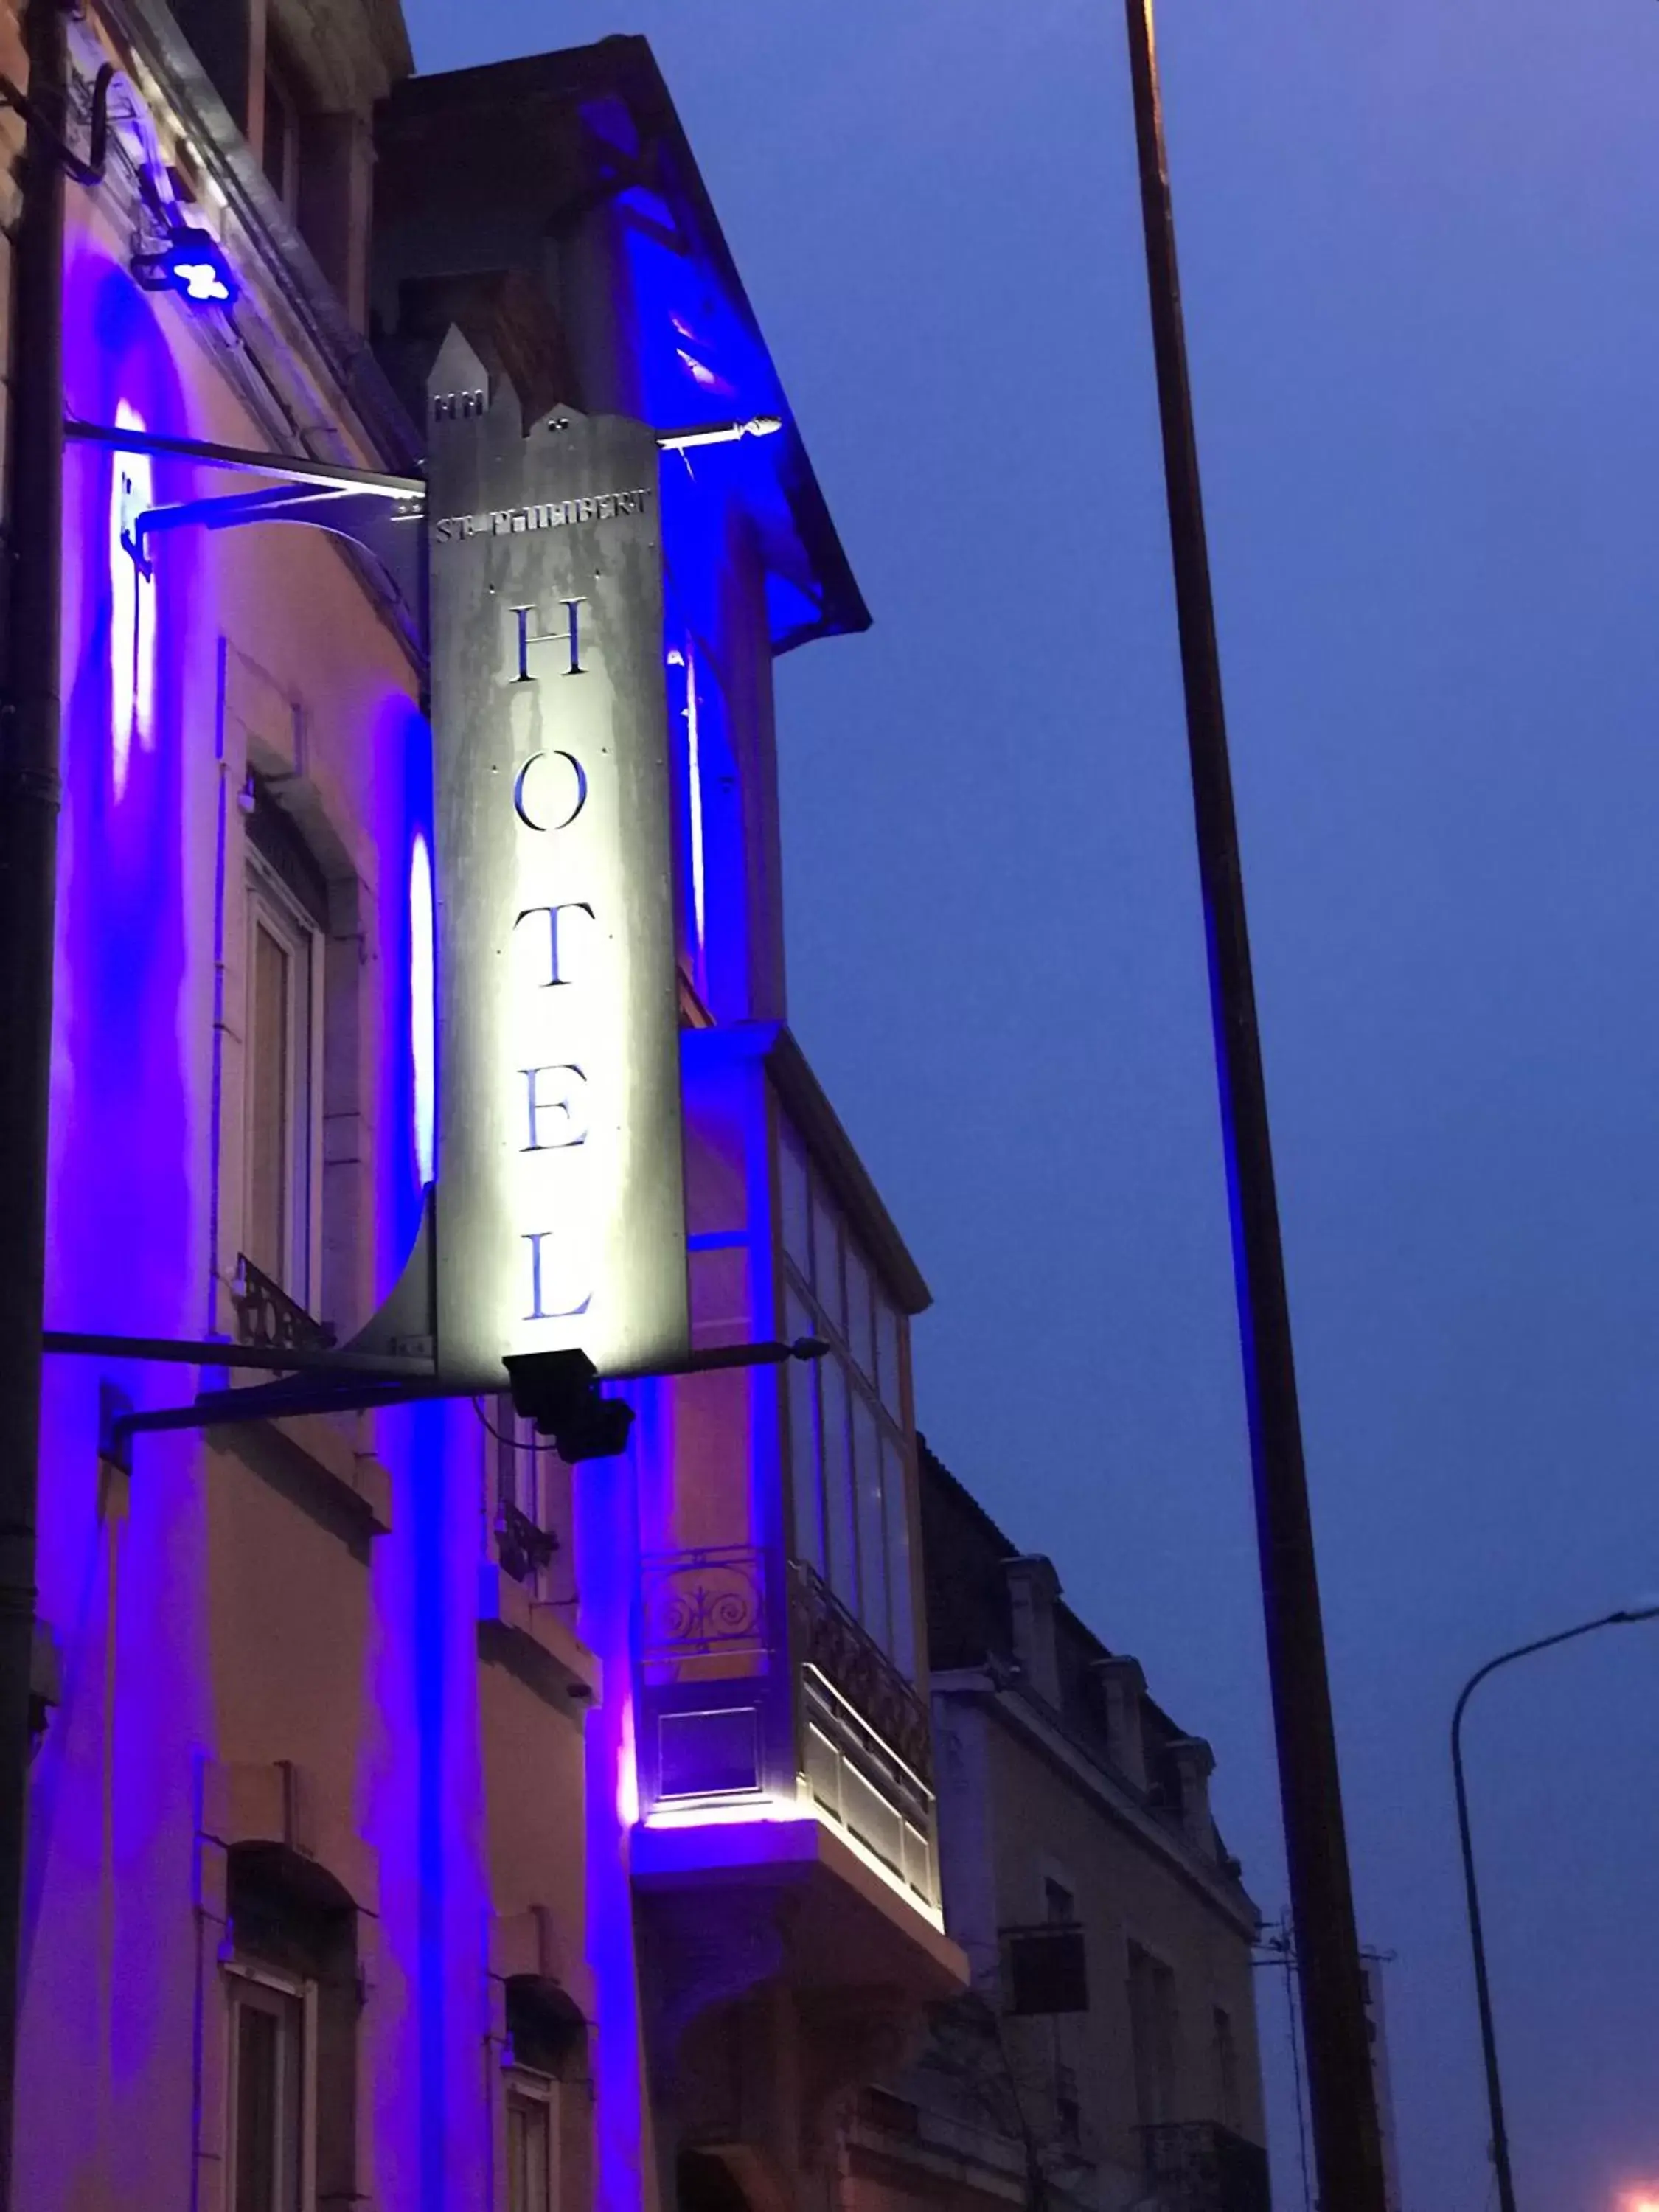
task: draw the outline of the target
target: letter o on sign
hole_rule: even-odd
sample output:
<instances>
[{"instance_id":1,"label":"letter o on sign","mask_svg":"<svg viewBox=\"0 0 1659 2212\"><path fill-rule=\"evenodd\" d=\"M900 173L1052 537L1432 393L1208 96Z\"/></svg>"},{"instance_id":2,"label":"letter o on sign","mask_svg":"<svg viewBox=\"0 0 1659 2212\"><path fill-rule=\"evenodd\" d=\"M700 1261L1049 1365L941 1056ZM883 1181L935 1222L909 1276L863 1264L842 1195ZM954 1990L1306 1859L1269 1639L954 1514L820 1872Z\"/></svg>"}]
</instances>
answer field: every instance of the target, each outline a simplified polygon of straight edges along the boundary
<instances>
[{"instance_id":1,"label":"letter o on sign","mask_svg":"<svg viewBox=\"0 0 1659 2212\"><path fill-rule=\"evenodd\" d=\"M538 751L529 757L519 771L514 787L514 805L520 820L529 830L552 833L571 826L580 813L587 798L587 780L582 766L574 755L561 749L550 753ZM538 807L549 803L544 787L550 775L566 786L560 798L568 809L559 819L538 819ZM532 775L544 763L563 763L563 771L545 768L541 775Z\"/></svg>"}]
</instances>

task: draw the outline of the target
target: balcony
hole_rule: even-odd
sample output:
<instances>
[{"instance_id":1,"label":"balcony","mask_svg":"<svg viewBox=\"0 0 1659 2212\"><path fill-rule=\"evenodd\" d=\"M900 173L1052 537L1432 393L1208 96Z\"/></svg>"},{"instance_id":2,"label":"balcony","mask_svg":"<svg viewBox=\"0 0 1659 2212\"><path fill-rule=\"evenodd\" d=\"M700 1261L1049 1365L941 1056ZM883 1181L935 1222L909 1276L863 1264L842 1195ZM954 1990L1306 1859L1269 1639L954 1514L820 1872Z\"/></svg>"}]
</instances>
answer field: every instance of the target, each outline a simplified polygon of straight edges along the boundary
<instances>
[{"instance_id":1,"label":"balcony","mask_svg":"<svg viewBox=\"0 0 1659 2212\"><path fill-rule=\"evenodd\" d=\"M309 1352L332 1349L336 1340L334 1329L317 1321L275 1281L240 1253L231 1292L240 1344L266 1349Z\"/></svg>"},{"instance_id":2,"label":"balcony","mask_svg":"<svg viewBox=\"0 0 1659 2212\"><path fill-rule=\"evenodd\" d=\"M641 1816L633 1853L635 1877L650 1888L694 1876L814 1882L827 1875L860 1893L886 1926L884 1942L872 1922L865 1932L884 1949L896 1938L938 1955L930 1979L943 1996L957 1981L956 1954L941 1932L928 1711L923 1698L811 1567L749 1546L648 1555L642 1559L635 1662L635 1745ZM836 1942L844 1938L847 1978L911 1978L890 1959L879 1971L846 1922L838 1939L832 1911L817 1965L836 1979ZM811 1911L793 1916L798 1930L810 1934Z\"/></svg>"},{"instance_id":3,"label":"balcony","mask_svg":"<svg viewBox=\"0 0 1659 2212\"><path fill-rule=\"evenodd\" d=\"M1266 2150L1216 2124L1202 2122L1164 2124L1140 2129L1145 2177L1164 2212L1272 2212Z\"/></svg>"},{"instance_id":4,"label":"balcony","mask_svg":"<svg viewBox=\"0 0 1659 2212\"><path fill-rule=\"evenodd\" d=\"M906 1898L935 1919L939 1911L928 1711L921 1697L809 1565L792 1560L781 1576L769 1573L766 1553L757 1547L722 1547L647 1557L642 1560L637 1744L642 1818L649 1824L816 1817L834 1823Z\"/></svg>"},{"instance_id":5,"label":"balcony","mask_svg":"<svg viewBox=\"0 0 1659 2212\"><path fill-rule=\"evenodd\" d=\"M813 1361L673 1377L644 1410L637 1504L631 1770L622 1778L632 1876L666 1988L684 1986L668 2008L684 2013L710 1951L761 1981L781 1978L806 2005L860 2001L861 2019L956 1994L966 1964L942 1929L928 1711L920 1674L908 1318L927 1304L926 1287L793 1042L772 1024L687 1030L682 1038L692 1345L697 1351L810 1338L821 1348Z\"/></svg>"}]
</instances>

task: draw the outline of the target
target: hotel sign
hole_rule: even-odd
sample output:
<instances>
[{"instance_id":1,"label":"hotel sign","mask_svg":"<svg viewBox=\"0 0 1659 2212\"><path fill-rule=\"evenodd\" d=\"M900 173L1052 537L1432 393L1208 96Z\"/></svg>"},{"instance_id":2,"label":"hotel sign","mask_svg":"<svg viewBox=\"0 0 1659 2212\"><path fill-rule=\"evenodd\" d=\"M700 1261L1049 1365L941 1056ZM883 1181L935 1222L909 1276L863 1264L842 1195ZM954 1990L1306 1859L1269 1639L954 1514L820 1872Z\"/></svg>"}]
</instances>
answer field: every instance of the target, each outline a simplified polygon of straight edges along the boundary
<instances>
[{"instance_id":1,"label":"hotel sign","mask_svg":"<svg viewBox=\"0 0 1659 2212\"><path fill-rule=\"evenodd\" d=\"M650 1371L684 1357L688 1328L657 449L647 425L562 410L524 429L518 396L452 331L428 380L428 484L438 992L437 1163L434 1236L436 1354L445 1375L496 1376L503 1356L581 1348L602 1374Z\"/></svg>"}]
</instances>

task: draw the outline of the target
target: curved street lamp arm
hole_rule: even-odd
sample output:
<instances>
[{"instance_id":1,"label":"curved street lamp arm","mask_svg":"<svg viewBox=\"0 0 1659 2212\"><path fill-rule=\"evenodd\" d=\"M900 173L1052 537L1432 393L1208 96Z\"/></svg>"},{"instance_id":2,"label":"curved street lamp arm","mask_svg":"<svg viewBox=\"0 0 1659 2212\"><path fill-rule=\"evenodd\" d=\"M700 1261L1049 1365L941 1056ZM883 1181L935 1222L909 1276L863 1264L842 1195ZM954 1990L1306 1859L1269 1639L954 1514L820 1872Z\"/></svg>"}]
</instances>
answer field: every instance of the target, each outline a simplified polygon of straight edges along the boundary
<instances>
[{"instance_id":1,"label":"curved street lamp arm","mask_svg":"<svg viewBox=\"0 0 1659 2212\"><path fill-rule=\"evenodd\" d=\"M1462 1690L1454 1711L1452 1731L1455 1763L1458 1757L1458 1747L1464 1711L1474 1691L1491 1674L1518 1659L1582 1637L1607 1626L1643 1618L1644 1613L1622 1608L1575 1626L1517 1646L1488 1661L1471 1675Z\"/></svg>"},{"instance_id":2,"label":"curved street lamp arm","mask_svg":"<svg viewBox=\"0 0 1659 2212\"><path fill-rule=\"evenodd\" d=\"M1512 1649L1487 1662L1468 1678L1455 1703L1451 1728L1451 1751L1468 1924L1475 1981L1492 2135L1492 2158L1500 2212L1516 2212L1499 2073L1462 1758L1462 1733L1465 1711L1474 1691L1492 1674L1519 1659L1589 1634L1607 1626L1650 1617L1645 1610L1621 1609Z\"/></svg>"}]
</instances>

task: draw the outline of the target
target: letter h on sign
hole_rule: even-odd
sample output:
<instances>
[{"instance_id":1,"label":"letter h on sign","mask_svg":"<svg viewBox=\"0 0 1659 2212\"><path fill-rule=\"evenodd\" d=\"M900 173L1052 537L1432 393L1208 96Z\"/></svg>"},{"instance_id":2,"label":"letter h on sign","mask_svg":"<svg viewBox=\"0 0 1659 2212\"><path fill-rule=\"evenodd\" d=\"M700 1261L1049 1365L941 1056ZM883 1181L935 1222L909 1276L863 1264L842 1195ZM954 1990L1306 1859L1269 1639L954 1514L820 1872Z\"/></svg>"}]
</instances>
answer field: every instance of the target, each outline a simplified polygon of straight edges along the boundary
<instances>
[{"instance_id":1,"label":"letter h on sign","mask_svg":"<svg viewBox=\"0 0 1659 2212\"><path fill-rule=\"evenodd\" d=\"M534 605L518 605L512 609L515 624L516 659L515 683L532 681L529 665L530 651L532 646L557 643L568 646L568 664L563 673L569 675L584 673L580 659L580 632L579 610L586 601L577 597L562 601L568 619L564 629L533 630L530 625L538 611Z\"/></svg>"}]
</instances>

